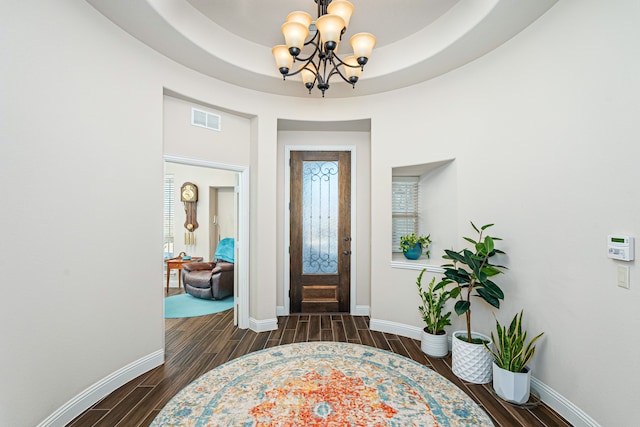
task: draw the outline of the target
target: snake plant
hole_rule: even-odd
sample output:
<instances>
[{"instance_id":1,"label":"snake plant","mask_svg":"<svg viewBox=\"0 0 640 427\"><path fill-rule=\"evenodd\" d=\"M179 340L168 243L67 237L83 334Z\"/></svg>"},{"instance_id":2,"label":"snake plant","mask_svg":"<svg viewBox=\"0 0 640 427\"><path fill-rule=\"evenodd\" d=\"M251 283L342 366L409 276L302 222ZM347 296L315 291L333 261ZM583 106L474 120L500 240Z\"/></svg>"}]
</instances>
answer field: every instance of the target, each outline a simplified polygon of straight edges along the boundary
<instances>
[{"instance_id":1,"label":"snake plant","mask_svg":"<svg viewBox=\"0 0 640 427\"><path fill-rule=\"evenodd\" d=\"M527 343L527 332L522 330L522 320L523 310L520 313L515 315L508 328L500 324L496 318L496 329L497 337L491 332L491 339L495 350L492 350L485 342L484 346L492 355L497 366L508 371L517 373L525 371L525 368L535 354L535 348L534 344L544 333L540 333Z\"/></svg>"}]
</instances>

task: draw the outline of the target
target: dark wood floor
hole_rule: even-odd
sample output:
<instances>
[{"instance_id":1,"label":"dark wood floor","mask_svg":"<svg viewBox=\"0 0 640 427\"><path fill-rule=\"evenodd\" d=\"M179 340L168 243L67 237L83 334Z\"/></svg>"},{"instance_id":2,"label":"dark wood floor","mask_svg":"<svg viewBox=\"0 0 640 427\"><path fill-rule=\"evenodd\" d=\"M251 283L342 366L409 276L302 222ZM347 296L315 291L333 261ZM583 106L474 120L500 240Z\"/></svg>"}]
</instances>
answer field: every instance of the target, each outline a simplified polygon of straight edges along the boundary
<instances>
[{"instance_id":1,"label":"dark wood floor","mask_svg":"<svg viewBox=\"0 0 640 427\"><path fill-rule=\"evenodd\" d=\"M321 340L357 343L387 350L408 357L433 369L454 383L485 409L497 426L505 427L532 426L571 426L544 404L531 409L516 408L493 396L490 385L465 384L452 373L450 356L443 359L430 359L421 352L419 341L404 337L370 330L368 326L368 317L344 315L303 315L278 318L278 329L270 332L256 333L250 330L242 330L233 326L233 311L213 315L182 319L166 319L166 335L165 364L131 381L106 397L73 421L66 427L101 427L112 426L129 427L148 426L164 405L181 389L206 372L230 360L257 350L289 343Z\"/></svg>"}]
</instances>

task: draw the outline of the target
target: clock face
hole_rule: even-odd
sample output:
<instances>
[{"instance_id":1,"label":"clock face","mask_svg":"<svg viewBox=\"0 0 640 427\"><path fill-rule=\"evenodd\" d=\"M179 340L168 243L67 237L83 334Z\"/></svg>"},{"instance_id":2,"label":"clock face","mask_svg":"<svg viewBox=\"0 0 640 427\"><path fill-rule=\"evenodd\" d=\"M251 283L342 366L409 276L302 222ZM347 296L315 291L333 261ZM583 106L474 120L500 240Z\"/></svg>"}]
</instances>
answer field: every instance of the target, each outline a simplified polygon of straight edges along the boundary
<instances>
[{"instance_id":1,"label":"clock face","mask_svg":"<svg viewBox=\"0 0 640 427\"><path fill-rule=\"evenodd\" d=\"M181 197L182 201L187 202L192 202L197 201L197 187L194 185L190 183L186 183L182 186L181 193Z\"/></svg>"},{"instance_id":2,"label":"clock face","mask_svg":"<svg viewBox=\"0 0 640 427\"><path fill-rule=\"evenodd\" d=\"M185 188L182 193L182 196L184 200L189 201L193 200L194 196L194 191L190 188Z\"/></svg>"}]
</instances>

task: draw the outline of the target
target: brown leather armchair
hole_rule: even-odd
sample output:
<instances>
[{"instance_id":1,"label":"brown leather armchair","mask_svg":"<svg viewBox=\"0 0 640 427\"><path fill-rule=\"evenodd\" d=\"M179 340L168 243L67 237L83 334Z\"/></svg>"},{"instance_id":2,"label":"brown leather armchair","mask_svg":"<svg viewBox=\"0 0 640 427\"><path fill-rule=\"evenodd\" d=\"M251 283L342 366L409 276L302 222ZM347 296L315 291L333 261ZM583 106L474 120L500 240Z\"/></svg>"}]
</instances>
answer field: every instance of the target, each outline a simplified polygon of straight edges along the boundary
<instances>
[{"instance_id":1,"label":"brown leather armchair","mask_svg":"<svg viewBox=\"0 0 640 427\"><path fill-rule=\"evenodd\" d=\"M213 262L196 262L184 264L182 268L182 280L186 293L199 298L208 299L221 299L234 294L234 264L225 261L217 260Z\"/></svg>"}]
</instances>

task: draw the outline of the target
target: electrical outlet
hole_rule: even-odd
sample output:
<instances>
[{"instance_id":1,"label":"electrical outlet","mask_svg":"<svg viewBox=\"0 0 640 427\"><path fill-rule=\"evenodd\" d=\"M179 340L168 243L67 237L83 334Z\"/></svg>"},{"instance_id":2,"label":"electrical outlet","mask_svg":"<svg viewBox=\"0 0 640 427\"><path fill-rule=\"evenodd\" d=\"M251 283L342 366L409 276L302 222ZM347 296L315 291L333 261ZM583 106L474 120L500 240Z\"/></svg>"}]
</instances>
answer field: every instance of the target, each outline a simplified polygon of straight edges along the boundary
<instances>
[{"instance_id":1,"label":"electrical outlet","mask_svg":"<svg viewBox=\"0 0 640 427\"><path fill-rule=\"evenodd\" d=\"M619 287L629 289L630 286L629 281L629 266L619 265L617 268L617 283Z\"/></svg>"}]
</instances>

